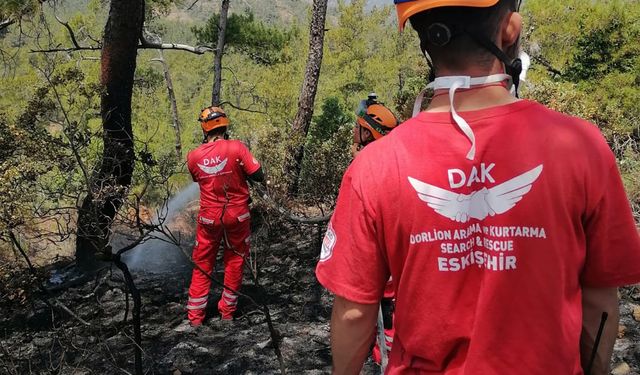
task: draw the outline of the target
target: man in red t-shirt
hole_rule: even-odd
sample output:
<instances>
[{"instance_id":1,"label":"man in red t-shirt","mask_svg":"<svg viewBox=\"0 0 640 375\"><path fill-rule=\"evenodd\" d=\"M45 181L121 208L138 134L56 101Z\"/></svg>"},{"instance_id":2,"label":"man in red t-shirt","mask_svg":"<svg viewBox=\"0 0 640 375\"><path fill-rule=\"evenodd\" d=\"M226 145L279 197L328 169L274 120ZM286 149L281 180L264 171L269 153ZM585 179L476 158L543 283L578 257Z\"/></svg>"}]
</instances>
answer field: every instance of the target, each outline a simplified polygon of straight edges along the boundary
<instances>
[{"instance_id":1,"label":"man in red t-shirt","mask_svg":"<svg viewBox=\"0 0 640 375\"><path fill-rule=\"evenodd\" d=\"M209 277L213 271L217 252L222 240L224 249L224 290L217 306L223 320L231 320L236 309L239 290L241 286L244 261L249 252L250 234L249 191L247 179L259 182L264 182L264 176L260 165L244 144L236 140L229 140L226 132L230 121L220 107L208 107L203 110L199 118L204 134L204 143L187 155L188 169L194 181L198 183L200 188L200 208L197 219L196 242L192 257L196 266L193 271L187 307L189 320L192 326L197 326L203 323L211 281Z\"/></svg>"},{"instance_id":2,"label":"man in red t-shirt","mask_svg":"<svg viewBox=\"0 0 640 375\"><path fill-rule=\"evenodd\" d=\"M354 144L353 151L354 157L366 146L388 134L398 126L399 122L395 115L383 104L377 101L377 94L371 93L367 99L361 101L359 106L356 111L356 121L353 138ZM372 353L372 357L376 363L381 364L386 357L386 353L391 349L395 330L393 327L393 314L395 294L392 279L389 279L385 287L385 291L381 303L381 316L378 320L378 325L383 324L378 329L383 328L383 337L376 337ZM381 350L380 343L384 341L384 350Z\"/></svg>"},{"instance_id":3,"label":"man in red t-shirt","mask_svg":"<svg viewBox=\"0 0 640 375\"><path fill-rule=\"evenodd\" d=\"M336 295L332 314L331 331L334 374L358 374L367 353L379 304L388 277L392 275L396 291L396 333L386 374L471 374L582 375L588 366L603 311L609 314L590 374L607 374L618 327L617 287L640 282L640 240L614 157L596 126L513 96L508 89L519 81L520 61L516 59L522 23L515 0L395 0L401 27L409 17L435 70L434 97L427 109L382 139L365 148L344 175L334 215L328 227L316 273L320 283Z\"/></svg>"}]
</instances>

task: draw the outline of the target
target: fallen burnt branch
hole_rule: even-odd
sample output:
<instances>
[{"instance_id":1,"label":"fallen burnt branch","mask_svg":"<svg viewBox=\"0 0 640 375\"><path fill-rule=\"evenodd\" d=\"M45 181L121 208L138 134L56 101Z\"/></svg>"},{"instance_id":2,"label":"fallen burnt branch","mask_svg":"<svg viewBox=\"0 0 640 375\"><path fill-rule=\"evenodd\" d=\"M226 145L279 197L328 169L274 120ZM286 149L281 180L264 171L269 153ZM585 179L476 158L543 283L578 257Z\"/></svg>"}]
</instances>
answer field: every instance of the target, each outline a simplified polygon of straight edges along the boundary
<instances>
[{"instance_id":1,"label":"fallen burnt branch","mask_svg":"<svg viewBox=\"0 0 640 375\"><path fill-rule=\"evenodd\" d=\"M286 369L280 346L280 336L274 327L269 308L266 303L260 304L256 303L256 301L249 297L250 300L257 306L261 307L263 311L270 334L275 353L279 363L281 374L286 374ZM248 254L240 254L231 244L229 240L226 228L222 220L220 222L222 227L223 239L223 247L228 250L243 258L243 264L248 267L254 284L266 295L266 291L262 285L258 282L258 270L251 268L251 262L247 260L247 255L250 255L250 251ZM230 199L225 188L226 202L223 207L221 216L224 217ZM239 292L233 292L237 294Z\"/></svg>"},{"instance_id":2,"label":"fallen burnt branch","mask_svg":"<svg viewBox=\"0 0 640 375\"><path fill-rule=\"evenodd\" d=\"M132 318L132 322L134 333L134 357L135 375L143 375L142 360L142 345L141 322L141 315L142 301L140 292L136 285L132 275L128 267L122 260L122 255L127 252L133 249L143 242L155 231L160 231L164 233L162 229L161 223L154 227L153 225L146 233L142 228L139 209L137 206L136 211L137 220L140 231L140 235L136 240L114 253L110 247L105 248L104 260L112 262L122 273L124 277L126 286L126 294L130 293L133 301ZM125 322L128 314L129 305L127 296L124 318Z\"/></svg>"},{"instance_id":3,"label":"fallen burnt branch","mask_svg":"<svg viewBox=\"0 0 640 375\"><path fill-rule=\"evenodd\" d=\"M44 295L44 296L40 298L51 310L55 310L54 307L56 307L70 315L70 316L86 326L90 326L90 324L81 318L65 305L54 297L50 296L49 291L40 284L39 283L38 288ZM13 232L9 229L8 234L14 246L20 253L24 259L28 266L30 272L34 277L38 275L37 274L35 269L28 256L22 247L22 246ZM53 304L49 301L52 300Z\"/></svg>"},{"instance_id":4,"label":"fallen burnt branch","mask_svg":"<svg viewBox=\"0 0 640 375\"><path fill-rule=\"evenodd\" d=\"M280 341L280 336L276 330L272 321L270 311L266 304L260 304L250 296L227 286L222 282L216 279L213 275L213 271L210 273L207 272L194 262L189 254L180 246L178 246L186 258L192 265L194 267L211 280L215 284L230 292L246 298L254 305L258 307L265 316L266 321L274 348L280 367L281 374L286 374L286 369L279 345ZM256 285L261 288L252 271L251 273Z\"/></svg>"},{"instance_id":5,"label":"fallen burnt branch","mask_svg":"<svg viewBox=\"0 0 640 375\"><path fill-rule=\"evenodd\" d=\"M127 291L131 293L133 301L132 319L132 323L134 330L134 338L135 346L134 350L135 362L135 371L136 375L143 375L142 362L142 347L141 324L141 319L140 315L142 302L140 292L137 288L130 272L126 264L121 259L120 254L116 254L112 260L114 264L120 269L124 276L127 287ZM127 311L125 311L125 316L126 318Z\"/></svg>"},{"instance_id":6,"label":"fallen burnt branch","mask_svg":"<svg viewBox=\"0 0 640 375\"><path fill-rule=\"evenodd\" d=\"M282 375L286 374L286 369L280 346L281 339L280 335L275 328L272 320L270 311L266 303L259 305L254 301L253 302L261 308L265 318L270 334L271 339L273 344L274 351L278 360L280 367L280 371ZM262 294L266 294L265 288L259 283L257 275L257 271L250 268L250 273L255 286L259 289ZM247 262L245 256L245 265L249 266L250 262Z\"/></svg>"},{"instance_id":7,"label":"fallen burnt branch","mask_svg":"<svg viewBox=\"0 0 640 375\"><path fill-rule=\"evenodd\" d=\"M256 187L260 194L261 199L267 204L267 206L272 208L279 212L280 214L288 220L296 223L305 224L320 224L328 222L331 218L333 211L325 215L316 217L306 217L294 214L280 205L272 199L270 195L266 192L266 188L261 185L257 184L253 184L254 187Z\"/></svg>"}]
</instances>

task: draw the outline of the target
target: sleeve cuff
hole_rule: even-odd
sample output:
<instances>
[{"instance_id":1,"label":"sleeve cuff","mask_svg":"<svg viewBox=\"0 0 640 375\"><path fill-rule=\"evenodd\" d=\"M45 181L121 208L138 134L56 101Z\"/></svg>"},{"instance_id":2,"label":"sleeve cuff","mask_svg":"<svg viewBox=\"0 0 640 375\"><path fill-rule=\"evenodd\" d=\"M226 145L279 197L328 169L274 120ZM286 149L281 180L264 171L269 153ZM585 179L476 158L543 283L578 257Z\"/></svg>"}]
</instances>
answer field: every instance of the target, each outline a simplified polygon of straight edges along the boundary
<instances>
[{"instance_id":1,"label":"sleeve cuff","mask_svg":"<svg viewBox=\"0 0 640 375\"><path fill-rule=\"evenodd\" d=\"M316 271L316 277L321 285L330 292L352 302L363 304L378 304L383 296L381 294L379 298L369 293L354 290L354 288L336 281L328 277L321 272Z\"/></svg>"},{"instance_id":2,"label":"sleeve cuff","mask_svg":"<svg viewBox=\"0 0 640 375\"><path fill-rule=\"evenodd\" d=\"M256 168L248 169L247 171L247 175L251 175L257 171L261 168L261 165L259 164L254 167Z\"/></svg>"},{"instance_id":3,"label":"sleeve cuff","mask_svg":"<svg viewBox=\"0 0 640 375\"><path fill-rule=\"evenodd\" d=\"M583 285L587 287L596 288L608 288L629 286L631 285L640 284L640 273L636 273L632 274L609 278L605 278L597 280L587 280L583 281Z\"/></svg>"}]
</instances>

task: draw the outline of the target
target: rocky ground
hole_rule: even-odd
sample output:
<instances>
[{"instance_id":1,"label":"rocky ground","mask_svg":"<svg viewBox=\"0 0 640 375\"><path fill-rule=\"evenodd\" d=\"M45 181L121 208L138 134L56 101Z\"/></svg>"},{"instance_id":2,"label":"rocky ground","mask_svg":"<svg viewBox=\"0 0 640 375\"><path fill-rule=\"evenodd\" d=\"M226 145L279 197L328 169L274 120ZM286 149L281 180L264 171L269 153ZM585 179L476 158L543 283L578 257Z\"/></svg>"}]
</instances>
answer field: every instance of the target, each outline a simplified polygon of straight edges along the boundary
<instances>
[{"instance_id":1,"label":"rocky ground","mask_svg":"<svg viewBox=\"0 0 640 375\"><path fill-rule=\"evenodd\" d=\"M90 280L62 291L52 292L46 298L53 304L60 303L52 310L42 301L44 292L34 291L35 279L25 276L27 270L5 269L0 274L9 275L2 281L0 307L0 374L50 373L63 374L125 374L134 372L131 314L125 315L127 300L122 276L115 267L106 269ZM184 326L186 292L190 277L190 266L180 251L175 249L172 257L162 257L162 271L133 270L143 301L142 315L143 357L145 373L156 374L279 374L279 364L262 311L246 297L241 297L238 317L233 323L223 323L216 315L214 299L210 304L210 319L199 330L191 331ZM311 227L289 227L286 235L276 236L272 233L257 234L273 239L269 246L257 246L257 262L260 266L259 286L247 280L243 291L255 301L268 304L276 330L281 338L280 347L287 372L293 374L330 374L329 325L331 296L318 285L313 273L319 246L318 229ZM640 374L640 285L622 290L620 337L614 357L613 374ZM364 369L366 374L378 374L377 367L369 361ZM50 278L51 269L39 269L40 276ZM213 296L219 295L220 288L216 287ZM63 309L68 308L75 317ZM221 269L216 276L221 279Z\"/></svg>"}]
</instances>

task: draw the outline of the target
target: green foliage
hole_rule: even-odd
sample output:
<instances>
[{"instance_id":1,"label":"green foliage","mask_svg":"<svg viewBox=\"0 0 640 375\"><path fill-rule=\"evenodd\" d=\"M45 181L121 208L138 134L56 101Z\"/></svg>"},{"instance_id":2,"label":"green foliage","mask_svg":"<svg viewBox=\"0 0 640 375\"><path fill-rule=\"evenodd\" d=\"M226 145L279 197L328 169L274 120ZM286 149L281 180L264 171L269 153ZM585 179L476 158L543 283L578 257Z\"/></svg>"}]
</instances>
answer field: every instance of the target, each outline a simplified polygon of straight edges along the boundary
<instances>
[{"instance_id":1,"label":"green foliage","mask_svg":"<svg viewBox=\"0 0 640 375\"><path fill-rule=\"evenodd\" d=\"M140 90L146 93L152 93L162 88L164 84L164 78L162 73L156 69L150 66L143 66L136 70L134 78L134 89Z\"/></svg>"},{"instance_id":2,"label":"green foliage","mask_svg":"<svg viewBox=\"0 0 640 375\"><path fill-rule=\"evenodd\" d=\"M562 88L560 95L576 97L578 105L596 109L591 113L571 112L576 115L593 121L611 135L631 132L640 119L640 111L637 104L640 99L640 91L636 88L640 69L640 48L637 41L640 36L640 26L637 21L640 16L640 2L625 0L614 0L599 2L586 2L574 0L562 3L545 0L527 3L526 9L531 31L527 43L534 56L538 56L549 62L563 73L560 77L551 76L537 69L532 74L532 81L537 85L549 85L553 82L560 80L567 82ZM555 96L555 102L562 102Z\"/></svg>"},{"instance_id":3,"label":"green foliage","mask_svg":"<svg viewBox=\"0 0 640 375\"><path fill-rule=\"evenodd\" d=\"M329 30L326 35L325 50L321 79L320 91L330 95L336 95L351 108L355 108L360 100L366 98L368 93L374 91L379 94L380 98L392 108L400 102L393 99L400 96L413 97L426 85L423 57L419 53L417 37L409 30L401 34L397 32L397 26L393 21L393 7L389 5L368 11L365 0L348 1L338 1L338 16L334 25L328 26Z\"/></svg>"},{"instance_id":4,"label":"green foliage","mask_svg":"<svg viewBox=\"0 0 640 375\"><path fill-rule=\"evenodd\" d=\"M35 221L35 203L50 208L70 204L72 196L83 191L83 176L79 161L86 166L89 174L97 165L102 146L99 102L100 52L42 55L29 53L29 49L49 46L71 46L67 31L56 22L48 5L42 14L49 27L49 34L40 23L23 22L23 35L14 27L0 41L0 49L13 56L0 77L0 179L1 203L17 220L5 219L4 225ZM640 213L640 135L637 129L640 122L640 52L640 2L630 0L582 1L529 0L525 4L524 48L535 57L523 94L553 108L591 121L599 125L617 156L630 197ZM426 84L428 71L413 31L397 32L392 4L381 2L373 9L366 0L344 1L330 9L315 115L305 144L306 150L302 168L301 197L308 202L333 203L344 170L349 163L354 107L372 91L403 120L410 117L415 97ZM230 119L233 136L246 142L265 168L273 190L278 191L286 179L281 168L290 140L291 123L295 115L307 58L309 10L308 2L290 0L232 2L224 65L222 96ZM143 196L144 204L152 207L162 202L168 192L160 176L169 176L176 189L190 182L182 161L176 163L171 111L160 63L150 61L158 56L158 51L139 50L132 106L137 161L131 194ZM184 154L200 144L202 135L196 118L201 108L210 103L212 79L212 54L197 55L176 51L164 51L176 93ZM162 0L148 6L153 10L146 24L166 42L216 44L218 18L209 2L199 2L192 11L174 7L172 1ZM69 0L59 3L58 16L70 23L82 45L93 45L103 29L108 8L101 0ZM558 76L547 72L535 59L542 59L564 73ZM38 163L28 155L44 153L53 164ZM80 147L77 159L69 149L71 138ZM7 2L0 4L0 19L7 8ZM56 87L60 102L50 87Z\"/></svg>"},{"instance_id":5,"label":"green foliage","mask_svg":"<svg viewBox=\"0 0 640 375\"><path fill-rule=\"evenodd\" d=\"M255 18L253 12L247 11L243 14L237 14L233 13L228 16L225 38L225 45L247 55L255 62L260 64L271 65L283 60L284 56L281 52L287 43L295 34L295 30L285 30L281 28L273 26L268 26ZM212 45L216 45L218 39L219 23L219 14L213 14L209 19L204 27L195 27L192 29L200 44Z\"/></svg>"},{"instance_id":6,"label":"green foliage","mask_svg":"<svg viewBox=\"0 0 640 375\"><path fill-rule=\"evenodd\" d=\"M333 205L335 202L343 174L352 159L350 149L353 127L350 125L343 125L328 139L322 142L311 144L305 151L305 158L303 161L303 167L300 180L300 187L301 197L307 201Z\"/></svg>"},{"instance_id":7,"label":"green foliage","mask_svg":"<svg viewBox=\"0 0 640 375\"><path fill-rule=\"evenodd\" d=\"M308 136L308 142L311 143L321 142L330 139L338 130L342 126L355 121L355 118L350 111L346 110L337 97L332 96L325 99L322 105L320 114L314 118Z\"/></svg>"},{"instance_id":8,"label":"green foliage","mask_svg":"<svg viewBox=\"0 0 640 375\"><path fill-rule=\"evenodd\" d=\"M640 90L638 86L640 79L640 47L637 42L640 38L640 3L632 0L612 0L593 2L574 0L560 2L548 0L526 2L525 12L530 31L524 45L534 57L549 63L563 74L559 75L551 74L534 64L525 95L557 110L589 120L600 127L617 157L628 192L638 214L640 214L640 184L637 177L640 173L638 158L640 151L640 134L637 129L640 122Z\"/></svg>"},{"instance_id":9,"label":"green foliage","mask_svg":"<svg viewBox=\"0 0 640 375\"><path fill-rule=\"evenodd\" d=\"M49 200L58 198L43 196L44 191L56 189L51 183L51 176L62 170L69 171L74 164L73 157L61 147L65 143L56 133L56 126L51 126L47 119L56 113L56 101L51 97L56 94L47 87L39 87L35 92L21 115L13 120L8 119L5 114L0 113L0 196L0 232L9 229L14 229L29 223L35 218L37 210L49 207ZM56 84L60 84L66 77L55 77ZM58 180L57 185L62 184L64 181ZM65 194L72 194L70 190Z\"/></svg>"},{"instance_id":10,"label":"green foliage","mask_svg":"<svg viewBox=\"0 0 640 375\"><path fill-rule=\"evenodd\" d=\"M18 19L26 15L31 14L36 11L41 1L35 0L5 0L0 3L0 21L11 19Z\"/></svg>"},{"instance_id":11,"label":"green foliage","mask_svg":"<svg viewBox=\"0 0 640 375\"><path fill-rule=\"evenodd\" d=\"M146 7L147 13L156 14L160 16L168 16L173 6L181 6L186 2L182 0L146 0Z\"/></svg>"},{"instance_id":12,"label":"green foliage","mask_svg":"<svg viewBox=\"0 0 640 375\"><path fill-rule=\"evenodd\" d=\"M580 35L576 43L578 49L573 57L567 71L567 78L575 80L588 80L601 78L606 75L617 72L629 72L633 67L634 60L638 55L637 51L628 50L630 46L634 49L638 49L631 40L637 41L638 35L629 35L629 29L631 25L627 24L618 14L613 16L606 25L599 28L589 30L581 21L579 25Z\"/></svg>"},{"instance_id":13,"label":"green foliage","mask_svg":"<svg viewBox=\"0 0 640 375\"><path fill-rule=\"evenodd\" d=\"M335 200L342 177L342 173L351 161L350 148L354 118L350 110L345 109L337 97L327 97L322 104L322 112L314 118L307 139L300 178L300 188L303 198L315 202L320 202L332 204Z\"/></svg>"}]
</instances>

